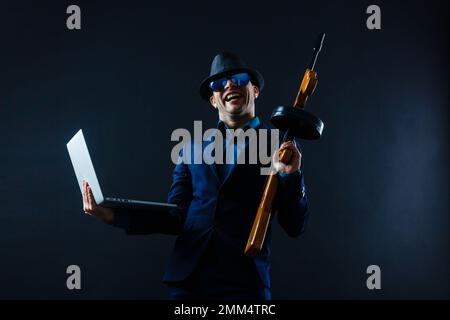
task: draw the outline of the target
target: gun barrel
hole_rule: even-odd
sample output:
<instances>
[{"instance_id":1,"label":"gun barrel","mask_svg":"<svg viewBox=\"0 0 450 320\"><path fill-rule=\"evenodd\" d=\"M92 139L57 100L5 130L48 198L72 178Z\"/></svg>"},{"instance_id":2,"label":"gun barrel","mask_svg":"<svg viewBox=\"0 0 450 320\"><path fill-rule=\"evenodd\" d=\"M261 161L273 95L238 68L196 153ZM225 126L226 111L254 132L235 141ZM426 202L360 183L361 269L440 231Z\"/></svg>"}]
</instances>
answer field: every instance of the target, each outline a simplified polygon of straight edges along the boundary
<instances>
[{"instance_id":1,"label":"gun barrel","mask_svg":"<svg viewBox=\"0 0 450 320\"><path fill-rule=\"evenodd\" d=\"M325 33L323 31L318 37L315 45L313 49L313 56L310 65L310 70L314 70L315 65L317 61L318 55L321 50L325 37Z\"/></svg>"}]
</instances>

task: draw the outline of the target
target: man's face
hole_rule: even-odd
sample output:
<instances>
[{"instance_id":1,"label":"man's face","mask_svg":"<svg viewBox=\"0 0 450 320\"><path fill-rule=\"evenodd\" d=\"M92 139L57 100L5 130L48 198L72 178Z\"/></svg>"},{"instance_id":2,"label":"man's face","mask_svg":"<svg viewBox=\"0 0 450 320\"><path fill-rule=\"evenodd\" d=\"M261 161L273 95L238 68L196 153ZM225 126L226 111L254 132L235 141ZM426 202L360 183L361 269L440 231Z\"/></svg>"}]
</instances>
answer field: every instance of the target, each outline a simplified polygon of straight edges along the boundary
<instances>
[{"instance_id":1,"label":"man's face","mask_svg":"<svg viewBox=\"0 0 450 320\"><path fill-rule=\"evenodd\" d=\"M214 91L210 99L211 104L222 114L235 115L241 115L249 113L254 113L254 107L255 109L254 100L259 96L259 88L251 83L251 80L244 86L239 86L234 83L230 80L228 80L226 85L222 90L218 91Z\"/></svg>"}]
</instances>

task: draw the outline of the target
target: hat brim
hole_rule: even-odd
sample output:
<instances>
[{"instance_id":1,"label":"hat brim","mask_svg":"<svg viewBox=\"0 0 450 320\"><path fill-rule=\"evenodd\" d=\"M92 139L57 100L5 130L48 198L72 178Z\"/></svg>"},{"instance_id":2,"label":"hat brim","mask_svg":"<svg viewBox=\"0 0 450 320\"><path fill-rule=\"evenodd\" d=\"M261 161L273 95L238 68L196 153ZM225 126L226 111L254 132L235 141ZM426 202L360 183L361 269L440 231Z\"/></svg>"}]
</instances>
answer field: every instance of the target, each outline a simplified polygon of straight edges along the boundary
<instances>
[{"instance_id":1,"label":"hat brim","mask_svg":"<svg viewBox=\"0 0 450 320\"><path fill-rule=\"evenodd\" d=\"M199 92L202 99L208 102L210 101L210 96L212 95L212 91L209 87L210 82L221 78L228 75L238 72L245 72L249 73L251 80L250 80L254 85L258 86L259 90L262 91L264 84L264 79L258 71L242 67L244 68L235 68L223 71L212 76L208 77L201 82Z\"/></svg>"}]
</instances>

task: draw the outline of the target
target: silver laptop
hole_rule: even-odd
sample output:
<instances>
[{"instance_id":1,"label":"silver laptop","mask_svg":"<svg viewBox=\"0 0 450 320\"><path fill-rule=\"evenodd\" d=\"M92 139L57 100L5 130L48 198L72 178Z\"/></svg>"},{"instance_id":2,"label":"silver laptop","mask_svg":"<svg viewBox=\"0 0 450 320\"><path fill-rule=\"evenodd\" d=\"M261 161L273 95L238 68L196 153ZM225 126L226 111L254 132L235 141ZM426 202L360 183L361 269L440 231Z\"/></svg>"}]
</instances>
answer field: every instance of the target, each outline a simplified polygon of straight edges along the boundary
<instances>
[{"instance_id":1,"label":"silver laptop","mask_svg":"<svg viewBox=\"0 0 450 320\"><path fill-rule=\"evenodd\" d=\"M83 180L87 181L92 190L95 200L97 204L105 207L116 208L143 209L153 211L166 211L178 207L174 204L135 200L112 197L104 197L99 184L91 159L85 140L82 130L80 129L67 144L67 147L80 189L83 193Z\"/></svg>"}]
</instances>

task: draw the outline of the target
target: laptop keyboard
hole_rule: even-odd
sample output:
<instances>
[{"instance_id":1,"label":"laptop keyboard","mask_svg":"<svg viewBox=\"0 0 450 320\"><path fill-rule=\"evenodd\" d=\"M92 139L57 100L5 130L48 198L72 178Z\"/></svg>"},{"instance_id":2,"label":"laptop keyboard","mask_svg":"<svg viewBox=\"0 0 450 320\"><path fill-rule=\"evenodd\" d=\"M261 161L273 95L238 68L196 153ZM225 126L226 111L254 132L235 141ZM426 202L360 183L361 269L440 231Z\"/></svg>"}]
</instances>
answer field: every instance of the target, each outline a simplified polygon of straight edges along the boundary
<instances>
[{"instance_id":1,"label":"laptop keyboard","mask_svg":"<svg viewBox=\"0 0 450 320\"><path fill-rule=\"evenodd\" d=\"M128 203L132 201L128 199L116 198L108 198L105 200L111 201L124 203Z\"/></svg>"}]
</instances>

